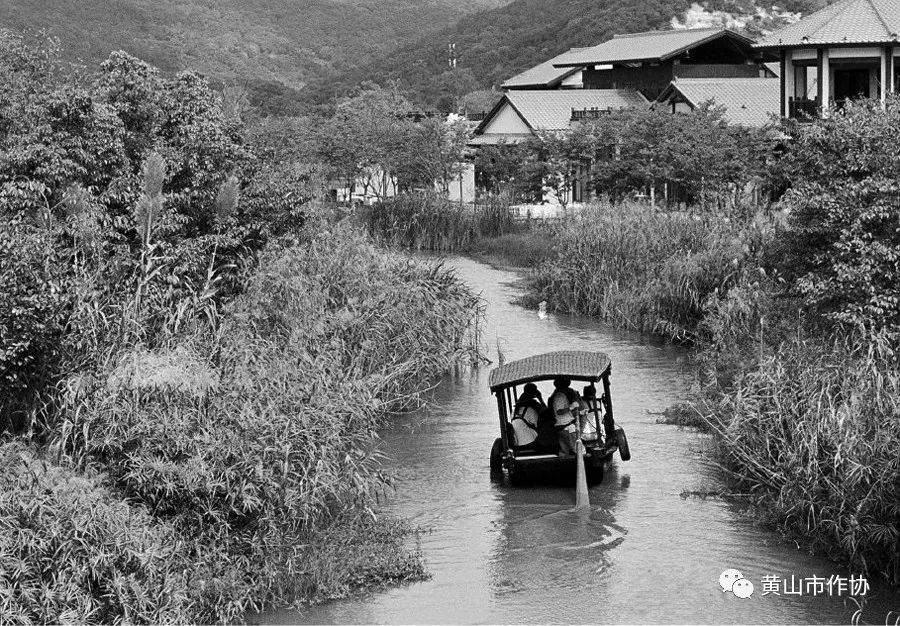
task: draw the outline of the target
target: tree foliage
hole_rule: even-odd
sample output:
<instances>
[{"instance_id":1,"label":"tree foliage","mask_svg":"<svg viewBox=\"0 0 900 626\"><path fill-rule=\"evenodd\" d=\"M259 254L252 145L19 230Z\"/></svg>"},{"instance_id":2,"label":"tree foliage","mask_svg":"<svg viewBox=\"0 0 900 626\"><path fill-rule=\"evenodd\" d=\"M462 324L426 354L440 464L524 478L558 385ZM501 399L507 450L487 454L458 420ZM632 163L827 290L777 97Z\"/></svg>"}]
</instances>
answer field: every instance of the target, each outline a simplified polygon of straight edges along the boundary
<instances>
[{"instance_id":1,"label":"tree foliage","mask_svg":"<svg viewBox=\"0 0 900 626\"><path fill-rule=\"evenodd\" d=\"M900 146L895 139L900 133L900 100L891 97L884 112L877 101L850 102L844 109L810 125L791 124L787 128L790 134L787 153L780 166L782 177L794 182L783 201L791 212L791 229L783 247L786 252L785 270L796 279L799 290L811 306L833 320L858 327L900 329L900 214Z\"/></svg>"},{"instance_id":2,"label":"tree foliage","mask_svg":"<svg viewBox=\"0 0 900 626\"><path fill-rule=\"evenodd\" d=\"M334 177L348 181L361 180L367 193L383 196L391 180L401 189L430 189L436 186L443 191L459 173L464 157L469 130L462 120L422 114L401 94L395 85L385 88L368 82L358 93L340 102L331 116L324 119L316 136L317 158L329 167Z\"/></svg>"}]
</instances>

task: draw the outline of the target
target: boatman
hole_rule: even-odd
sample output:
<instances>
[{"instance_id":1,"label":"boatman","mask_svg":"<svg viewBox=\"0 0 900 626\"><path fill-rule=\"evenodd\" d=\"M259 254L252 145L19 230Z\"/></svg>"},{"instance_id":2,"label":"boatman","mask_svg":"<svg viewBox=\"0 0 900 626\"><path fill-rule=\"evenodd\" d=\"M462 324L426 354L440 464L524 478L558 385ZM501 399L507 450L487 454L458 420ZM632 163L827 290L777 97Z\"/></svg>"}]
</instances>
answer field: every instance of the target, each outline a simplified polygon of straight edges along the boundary
<instances>
[{"instance_id":1,"label":"boatman","mask_svg":"<svg viewBox=\"0 0 900 626\"><path fill-rule=\"evenodd\" d=\"M515 447L520 448L534 445L538 437L540 415L547 409L539 391L534 383L527 383L524 387L523 392L516 403L511 423L513 430Z\"/></svg>"},{"instance_id":2,"label":"boatman","mask_svg":"<svg viewBox=\"0 0 900 626\"><path fill-rule=\"evenodd\" d=\"M551 395L548 402L550 408L555 419L555 425L558 436L560 455L574 455L576 447L576 440L578 429L578 422L581 412L581 399L576 391L570 388L571 381L567 378L561 377L555 379L553 383L555 390Z\"/></svg>"}]
</instances>

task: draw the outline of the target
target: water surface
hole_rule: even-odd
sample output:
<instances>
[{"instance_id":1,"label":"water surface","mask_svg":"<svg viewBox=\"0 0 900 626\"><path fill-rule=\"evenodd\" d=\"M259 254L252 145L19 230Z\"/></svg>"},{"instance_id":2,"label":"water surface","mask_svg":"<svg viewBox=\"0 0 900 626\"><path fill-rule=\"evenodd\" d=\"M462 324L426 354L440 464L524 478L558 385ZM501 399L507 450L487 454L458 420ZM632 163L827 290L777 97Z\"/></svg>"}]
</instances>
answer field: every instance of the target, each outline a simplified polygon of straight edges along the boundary
<instances>
[{"instance_id":1,"label":"water surface","mask_svg":"<svg viewBox=\"0 0 900 626\"><path fill-rule=\"evenodd\" d=\"M801 579L851 575L825 559L812 557L752 523L735 504L686 494L720 490L722 486L703 461L704 435L655 422L657 413L687 396L694 378L688 351L608 328L586 318L552 315L545 319L511 302L519 295L516 275L467 259L451 259L460 276L488 302L485 341L493 358L498 342L508 361L561 348L609 352L613 362L612 388L616 420L627 432L633 458L630 462L614 461L602 483L591 488L591 512L572 513L574 490L562 487L515 488L490 479L488 464L491 444L499 434L495 400L486 387L489 368L448 377L439 386L431 409L401 418L383 434L383 448L397 477L397 490L383 508L425 529L420 542L432 579L307 609L268 614L266 621L284 623L589 623L849 623L857 605L828 594L790 596L761 593L763 576ZM864 619L883 624L890 609L900 610L900 593L873 589ZM749 600L722 591L717 582L721 571L735 567L757 587Z\"/></svg>"}]
</instances>

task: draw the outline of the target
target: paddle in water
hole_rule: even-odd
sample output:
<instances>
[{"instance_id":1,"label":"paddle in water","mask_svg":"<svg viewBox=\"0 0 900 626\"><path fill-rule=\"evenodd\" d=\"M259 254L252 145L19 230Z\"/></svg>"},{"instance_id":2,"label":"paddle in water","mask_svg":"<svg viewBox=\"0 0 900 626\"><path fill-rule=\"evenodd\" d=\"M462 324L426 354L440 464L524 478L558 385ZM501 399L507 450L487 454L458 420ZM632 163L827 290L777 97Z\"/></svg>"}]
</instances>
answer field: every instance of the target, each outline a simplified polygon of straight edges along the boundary
<instances>
[{"instance_id":1,"label":"paddle in water","mask_svg":"<svg viewBox=\"0 0 900 626\"><path fill-rule=\"evenodd\" d=\"M584 461L585 447L581 439L581 430L579 427L576 442L575 450L576 462L576 499L575 510L582 510L589 509L590 505L586 474Z\"/></svg>"}]
</instances>

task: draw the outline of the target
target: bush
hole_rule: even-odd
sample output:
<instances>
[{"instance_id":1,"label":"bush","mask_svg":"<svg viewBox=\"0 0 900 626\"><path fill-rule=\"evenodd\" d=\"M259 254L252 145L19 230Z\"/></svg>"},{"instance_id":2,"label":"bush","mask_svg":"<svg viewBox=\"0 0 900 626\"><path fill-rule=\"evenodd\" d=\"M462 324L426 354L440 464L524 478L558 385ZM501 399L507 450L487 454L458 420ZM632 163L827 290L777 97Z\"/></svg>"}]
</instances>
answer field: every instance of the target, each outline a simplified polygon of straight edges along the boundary
<instances>
[{"instance_id":1,"label":"bush","mask_svg":"<svg viewBox=\"0 0 900 626\"><path fill-rule=\"evenodd\" d=\"M193 617L202 622L238 620L245 610L312 597L377 579L400 579L422 575L419 560L408 558L399 533L384 525L386 547L397 552L372 561L365 574L344 568L339 575L309 569L310 547L325 527L360 527L355 519L387 484L373 464L372 436L389 411L416 406L419 394L436 375L477 355L476 324L480 303L454 276L438 264L421 264L377 250L361 235L345 225L316 235L303 245L264 253L243 294L230 304L215 325L193 324L151 349L139 344L124 344L90 371L78 372L65 381L56 402L61 419L53 431L53 443L79 462L107 467L111 483L127 498L171 526L194 547L192 565L206 582Z\"/></svg>"},{"instance_id":2,"label":"bush","mask_svg":"<svg viewBox=\"0 0 900 626\"><path fill-rule=\"evenodd\" d=\"M0 226L0 335L0 431L24 429L38 402L40 391L55 380L57 355L65 304L52 238L46 230L18 223L3 222Z\"/></svg>"},{"instance_id":3,"label":"bush","mask_svg":"<svg viewBox=\"0 0 900 626\"><path fill-rule=\"evenodd\" d=\"M900 99L890 96L885 112L878 101L851 102L840 112L810 124L789 126L791 137L788 153L780 167L794 185L782 202L791 210L791 229L786 234L784 268L811 309L834 322L855 327L900 331L900 297L896 291L900 275L900 189L900 147L894 139L900 131Z\"/></svg>"},{"instance_id":4,"label":"bush","mask_svg":"<svg viewBox=\"0 0 900 626\"><path fill-rule=\"evenodd\" d=\"M186 557L187 549L168 525L154 520L145 510L125 503L110 492L97 476L80 474L47 461L20 444L0 444L0 611L6 624L61 623L106 624L135 623L183 623L192 621L190 608L197 580Z\"/></svg>"}]
</instances>

